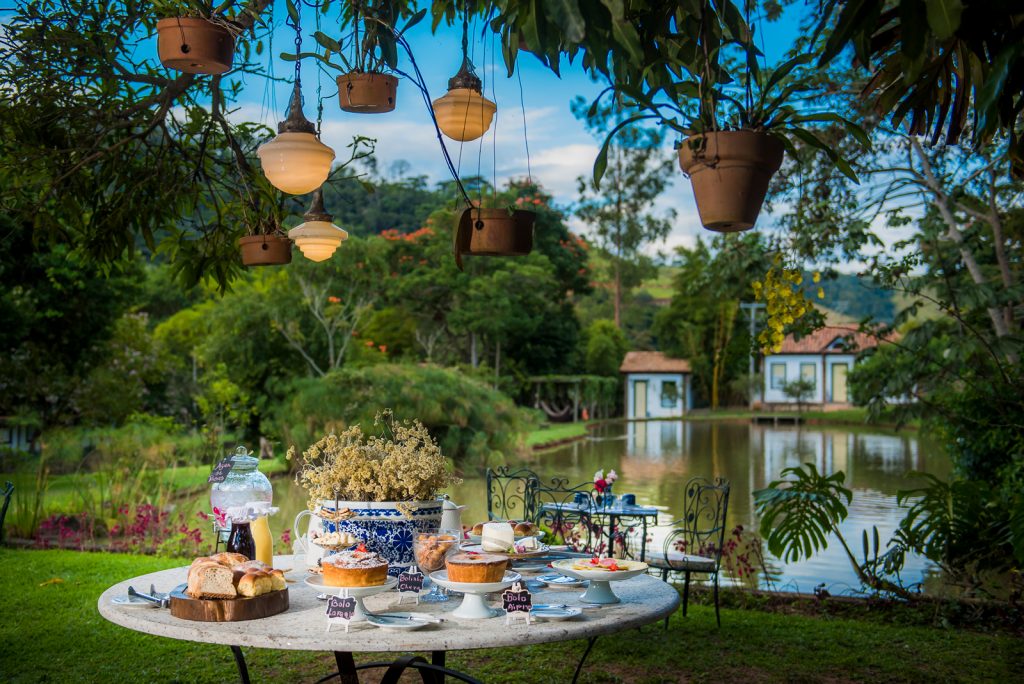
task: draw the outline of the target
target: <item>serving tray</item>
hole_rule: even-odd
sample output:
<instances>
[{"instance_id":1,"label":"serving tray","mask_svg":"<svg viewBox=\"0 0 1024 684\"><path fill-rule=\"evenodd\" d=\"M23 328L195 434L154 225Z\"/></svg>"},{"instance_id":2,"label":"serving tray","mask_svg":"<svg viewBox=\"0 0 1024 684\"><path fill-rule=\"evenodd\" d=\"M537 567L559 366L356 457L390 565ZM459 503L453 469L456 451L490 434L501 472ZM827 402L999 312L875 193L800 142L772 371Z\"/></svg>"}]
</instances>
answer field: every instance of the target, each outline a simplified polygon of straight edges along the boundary
<instances>
[{"instance_id":1,"label":"serving tray","mask_svg":"<svg viewBox=\"0 0 1024 684\"><path fill-rule=\"evenodd\" d=\"M287 610L289 606L288 588L253 597L242 597L231 599L197 599L185 594L187 584L181 584L173 589L170 595L170 611L173 616L187 620L211 622L228 622L243 621L268 617L278 614Z\"/></svg>"}]
</instances>

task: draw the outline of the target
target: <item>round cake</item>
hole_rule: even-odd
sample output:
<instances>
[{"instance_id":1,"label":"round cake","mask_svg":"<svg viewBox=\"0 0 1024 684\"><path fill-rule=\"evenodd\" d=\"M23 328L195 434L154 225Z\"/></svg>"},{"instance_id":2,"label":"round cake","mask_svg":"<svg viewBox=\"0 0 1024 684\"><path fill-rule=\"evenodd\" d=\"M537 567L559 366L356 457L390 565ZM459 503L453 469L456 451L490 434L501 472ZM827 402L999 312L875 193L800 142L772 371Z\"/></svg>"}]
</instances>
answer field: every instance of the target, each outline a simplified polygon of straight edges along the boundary
<instances>
[{"instance_id":1,"label":"round cake","mask_svg":"<svg viewBox=\"0 0 1024 684\"><path fill-rule=\"evenodd\" d=\"M462 552L451 555L446 558L446 564L448 579L453 582L482 583L501 582L510 559L505 556L487 553Z\"/></svg>"},{"instance_id":2,"label":"round cake","mask_svg":"<svg viewBox=\"0 0 1024 684\"><path fill-rule=\"evenodd\" d=\"M345 587L365 587L382 585L387 581L389 562L374 552L367 551L364 545L360 544L355 550L344 551L323 558L321 562L324 584L328 586Z\"/></svg>"}]
</instances>

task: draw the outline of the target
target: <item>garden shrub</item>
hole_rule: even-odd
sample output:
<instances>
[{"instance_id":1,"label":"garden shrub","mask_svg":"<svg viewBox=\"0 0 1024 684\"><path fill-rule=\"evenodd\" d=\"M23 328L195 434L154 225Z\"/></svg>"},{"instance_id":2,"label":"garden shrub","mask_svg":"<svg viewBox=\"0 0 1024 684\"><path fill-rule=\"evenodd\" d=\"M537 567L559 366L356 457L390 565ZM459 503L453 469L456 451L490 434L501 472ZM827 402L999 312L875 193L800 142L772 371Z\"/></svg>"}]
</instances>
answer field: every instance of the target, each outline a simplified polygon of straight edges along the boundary
<instances>
[{"instance_id":1,"label":"garden shrub","mask_svg":"<svg viewBox=\"0 0 1024 684\"><path fill-rule=\"evenodd\" d=\"M348 426L360 424L366 432L374 432L374 417L382 409L391 408L398 420L418 419L426 426L446 456L455 460L485 460L496 452L509 454L517 448L520 436L530 425L530 415L517 408L507 396L483 383L457 371L430 365L396 364L380 364L358 368L343 368L324 377L297 381L290 399L277 411L277 423L285 444L304 449L330 431L340 432Z\"/></svg>"}]
</instances>

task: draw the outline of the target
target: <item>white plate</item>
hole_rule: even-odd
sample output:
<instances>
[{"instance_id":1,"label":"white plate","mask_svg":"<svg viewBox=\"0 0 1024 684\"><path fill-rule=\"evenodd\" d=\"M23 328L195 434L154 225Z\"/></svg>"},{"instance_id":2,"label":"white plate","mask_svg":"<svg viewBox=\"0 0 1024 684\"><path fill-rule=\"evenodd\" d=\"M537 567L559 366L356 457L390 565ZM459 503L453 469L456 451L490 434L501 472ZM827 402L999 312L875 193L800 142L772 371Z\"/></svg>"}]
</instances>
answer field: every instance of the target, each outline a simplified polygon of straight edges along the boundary
<instances>
[{"instance_id":1,"label":"white plate","mask_svg":"<svg viewBox=\"0 0 1024 684\"><path fill-rule=\"evenodd\" d=\"M118 606L134 608L151 607L157 607L159 604L134 596L127 595L123 596L118 596L111 599L111 603Z\"/></svg>"},{"instance_id":2,"label":"white plate","mask_svg":"<svg viewBox=\"0 0 1024 684\"><path fill-rule=\"evenodd\" d=\"M545 572L550 570L547 563L543 563L526 561L521 564L513 564L513 570L522 573L532 573Z\"/></svg>"},{"instance_id":3,"label":"white plate","mask_svg":"<svg viewBox=\"0 0 1024 684\"><path fill-rule=\"evenodd\" d=\"M423 613L409 612L397 612L386 615L379 615L367 614L367 622L384 629L390 629L408 631L420 629L432 623L425 620L410 620L400 619L403 617L422 617L431 620L436 620L435 616Z\"/></svg>"},{"instance_id":4,"label":"white plate","mask_svg":"<svg viewBox=\"0 0 1024 684\"><path fill-rule=\"evenodd\" d=\"M548 608L534 607L531 611L532 617L548 620L558 621L572 619L581 615L583 611L578 607L556 608L552 607Z\"/></svg>"},{"instance_id":5,"label":"white plate","mask_svg":"<svg viewBox=\"0 0 1024 684\"><path fill-rule=\"evenodd\" d=\"M464 552L481 553L491 553L499 555L506 556L511 559L523 559L546 554L551 550L547 545L542 544L535 550L527 551L520 553L494 552L483 550L482 545L478 544L462 545L460 550Z\"/></svg>"},{"instance_id":6,"label":"white plate","mask_svg":"<svg viewBox=\"0 0 1024 684\"><path fill-rule=\"evenodd\" d=\"M626 570L613 571L603 570L577 570L572 567L579 559L567 559L552 563L552 568L563 574L583 580L589 580L605 582L626 580L644 573L648 568L646 563L625 560L619 561Z\"/></svg>"},{"instance_id":7,"label":"white plate","mask_svg":"<svg viewBox=\"0 0 1024 684\"><path fill-rule=\"evenodd\" d=\"M465 536L469 541L475 544L480 544L482 541L482 535L477 535L470 532ZM514 540L518 542L531 537L535 537L539 539L542 535L539 531L537 534L531 535L514 535Z\"/></svg>"},{"instance_id":8,"label":"white plate","mask_svg":"<svg viewBox=\"0 0 1024 684\"><path fill-rule=\"evenodd\" d=\"M447 570L438 570L429 575L430 579L445 588L463 593L484 594L500 591L509 587L517 581L522 580L519 573L506 571L501 582L483 583L455 582L448 579Z\"/></svg>"},{"instance_id":9,"label":"white plate","mask_svg":"<svg viewBox=\"0 0 1024 684\"><path fill-rule=\"evenodd\" d=\"M577 588L586 585L586 580L559 574L553 574L551 575L543 575L536 578L536 579L551 588Z\"/></svg>"},{"instance_id":10,"label":"white plate","mask_svg":"<svg viewBox=\"0 0 1024 684\"><path fill-rule=\"evenodd\" d=\"M389 576L383 584L365 587L339 587L325 584L324 579L321 575L311 575L305 578L304 583L307 585L326 592L332 592L336 591L340 594L341 590L346 590L349 596L355 598L370 596L390 590L398 585L398 578Z\"/></svg>"}]
</instances>

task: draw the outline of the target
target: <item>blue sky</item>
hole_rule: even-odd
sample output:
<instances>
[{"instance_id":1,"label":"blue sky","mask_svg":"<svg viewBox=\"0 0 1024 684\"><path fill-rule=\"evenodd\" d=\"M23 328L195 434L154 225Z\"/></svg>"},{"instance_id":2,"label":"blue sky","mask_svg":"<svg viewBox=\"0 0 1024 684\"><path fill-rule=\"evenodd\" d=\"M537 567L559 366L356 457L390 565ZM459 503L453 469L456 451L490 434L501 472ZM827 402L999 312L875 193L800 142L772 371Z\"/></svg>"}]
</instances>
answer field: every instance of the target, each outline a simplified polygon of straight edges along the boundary
<instances>
[{"instance_id":1,"label":"blue sky","mask_svg":"<svg viewBox=\"0 0 1024 684\"><path fill-rule=\"evenodd\" d=\"M580 95L591 101L603 87L591 81L579 64L562 63L561 79L528 53L520 53L519 66L523 92L521 99L518 77L507 78L497 39L485 45L478 26L471 26L471 49L478 72L484 80L485 95L498 103L497 122L482 140L464 144L461 150L461 172L472 176L479 168L489 179L495 166L498 183L527 176L527 157L523 139L523 112L525 108L531 167L534 179L554 195L557 203L568 208L577 200L577 176L589 174L600 143L591 137L569 109L573 99ZM400 83L396 111L383 115L360 115L339 110L332 74L319 75L324 100L323 139L341 155L356 133L377 139L378 170L385 176L393 163L402 159L410 165L409 175L426 175L433 182L449 178L422 98L409 83ZM428 17L407 36L433 99L441 96L460 63L461 25L440 28L431 35ZM649 250L669 252L679 244L690 244L702 233L688 181L679 173L657 204L657 212L675 208L677 216L670 238ZM237 117L273 125L283 117L292 85L250 79L241 95ZM797 35L800 6L778 22L764 25L764 46L769 63L780 60ZM278 59L281 51L292 51L294 35L284 24L285 3L276 3L274 45L267 63L275 76L291 78L293 64ZM318 71L310 59L303 63L303 88L307 118L315 119ZM316 49L311 35L316 28L314 12L308 7L303 10L304 50ZM460 144L446 141L457 164L460 156ZM327 25L324 17L321 30L337 39L340 31ZM665 143L665 156L674 156L671 135ZM572 218L573 229L586 234L586 227ZM409 64L401 54L403 70ZM771 217L764 216L759 223L768 223Z\"/></svg>"}]
</instances>

